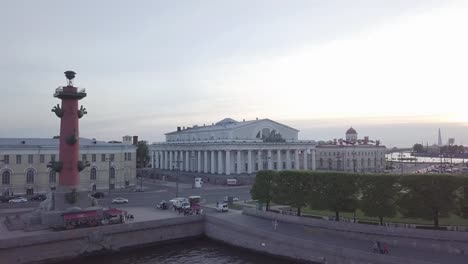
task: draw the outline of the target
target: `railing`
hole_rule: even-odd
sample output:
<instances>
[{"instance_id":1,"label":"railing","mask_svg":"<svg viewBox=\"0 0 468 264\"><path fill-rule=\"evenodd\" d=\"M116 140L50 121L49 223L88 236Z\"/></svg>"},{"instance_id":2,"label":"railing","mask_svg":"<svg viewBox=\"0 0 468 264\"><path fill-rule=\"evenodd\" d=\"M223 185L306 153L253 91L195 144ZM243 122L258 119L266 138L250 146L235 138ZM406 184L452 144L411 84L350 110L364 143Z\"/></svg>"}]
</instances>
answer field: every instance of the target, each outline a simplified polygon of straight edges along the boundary
<instances>
[{"instance_id":1,"label":"railing","mask_svg":"<svg viewBox=\"0 0 468 264\"><path fill-rule=\"evenodd\" d=\"M59 93L63 92L63 88L65 87L61 86L55 89L55 91L56 94ZM86 89L84 88L80 88L78 91L78 93L86 93Z\"/></svg>"}]
</instances>

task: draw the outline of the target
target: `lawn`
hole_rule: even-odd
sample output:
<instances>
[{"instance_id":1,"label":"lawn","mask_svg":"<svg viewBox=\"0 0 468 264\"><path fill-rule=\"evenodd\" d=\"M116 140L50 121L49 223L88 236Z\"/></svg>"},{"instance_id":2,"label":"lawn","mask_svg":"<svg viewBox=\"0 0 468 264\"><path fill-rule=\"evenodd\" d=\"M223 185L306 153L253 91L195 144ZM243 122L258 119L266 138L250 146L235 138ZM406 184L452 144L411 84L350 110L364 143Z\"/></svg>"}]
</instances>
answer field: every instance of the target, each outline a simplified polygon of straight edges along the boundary
<instances>
[{"instance_id":1,"label":"lawn","mask_svg":"<svg viewBox=\"0 0 468 264\"><path fill-rule=\"evenodd\" d=\"M403 223L415 224L432 225L433 223L432 221L428 220L413 218L404 218L399 214L392 218L384 218L384 222ZM457 215L452 214L448 217L439 219L439 224L442 226L446 225L457 226L468 226L468 219L463 218ZM302 211L304 213L319 216L335 216L335 212L330 211L326 210L316 210L309 208L303 208ZM363 212L357 209L356 214L356 218L359 220L369 221L373 221L377 222L379 221L377 217L371 217L365 216ZM353 219L353 213L345 212L340 212L340 216L349 219Z\"/></svg>"}]
</instances>

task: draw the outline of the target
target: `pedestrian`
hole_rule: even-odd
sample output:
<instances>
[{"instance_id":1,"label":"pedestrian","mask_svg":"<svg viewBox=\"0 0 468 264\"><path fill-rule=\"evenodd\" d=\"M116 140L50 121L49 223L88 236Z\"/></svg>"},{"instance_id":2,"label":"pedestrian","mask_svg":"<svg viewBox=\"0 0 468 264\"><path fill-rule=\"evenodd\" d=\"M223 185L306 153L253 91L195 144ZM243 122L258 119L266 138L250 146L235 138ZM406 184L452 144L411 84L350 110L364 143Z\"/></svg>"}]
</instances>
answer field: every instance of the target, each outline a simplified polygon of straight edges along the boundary
<instances>
[{"instance_id":1,"label":"pedestrian","mask_svg":"<svg viewBox=\"0 0 468 264\"><path fill-rule=\"evenodd\" d=\"M378 242L376 241L374 241L373 246L373 252L375 253L379 253L379 251Z\"/></svg>"},{"instance_id":2,"label":"pedestrian","mask_svg":"<svg viewBox=\"0 0 468 264\"><path fill-rule=\"evenodd\" d=\"M272 223L274 231L275 230L276 232L278 225L278 223L276 219L274 219Z\"/></svg>"},{"instance_id":3,"label":"pedestrian","mask_svg":"<svg viewBox=\"0 0 468 264\"><path fill-rule=\"evenodd\" d=\"M379 253L383 254L383 249L381 244L380 241L377 241L377 245Z\"/></svg>"},{"instance_id":4,"label":"pedestrian","mask_svg":"<svg viewBox=\"0 0 468 264\"><path fill-rule=\"evenodd\" d=\"M385 254L389 254L389 251L387 243L383 243L383 253Z\"/></svg>"},{"instance_id":5,"label":"pedestrian","mask_svg":"<svg viewBox=\"0 0 468 264\"><path fill-rule=\"evenodd\" d=\"M216 207L220 206L219 205L219 201L216 202Z\"/></svg>"}]
</instances>

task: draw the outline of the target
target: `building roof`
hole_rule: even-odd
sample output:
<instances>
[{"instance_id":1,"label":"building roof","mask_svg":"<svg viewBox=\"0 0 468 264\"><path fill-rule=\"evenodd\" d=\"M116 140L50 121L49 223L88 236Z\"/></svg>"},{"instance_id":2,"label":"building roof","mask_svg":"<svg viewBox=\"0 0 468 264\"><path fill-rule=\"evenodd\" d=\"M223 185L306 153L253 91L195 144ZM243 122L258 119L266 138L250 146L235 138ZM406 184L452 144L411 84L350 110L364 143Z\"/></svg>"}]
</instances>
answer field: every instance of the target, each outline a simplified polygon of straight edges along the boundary
<instances>
[{"instance_id":1,"label":"building roof","mask_svg":"<svg viewBox=\"0 0 468 264\"><path fill-rule=\"evenodd\" d=\"M346 132L346 134L357 134L356 130L354 128L350 127Z\"/></svg>"},{"instance_id":2,"label":"building roof","mask_svg":"<svg viewBox=\"0 0 468 264\"><path fill-rule=\"evenodd\" d=\"M24 147L31 146L48 146L52 147L56 146L58 147L60 143L60 138L0 138L0 147L11 147L26 146ZM80 138L79 142L81 146L108 146L121 145L128 146L127 144L119 143L108 143L104 141L100 141L93 139L84 138Z\"/></svg>"},{"instance_id":3,"label":"building roof","mask_svg":"<svg viewBox=\"0 0 468 264\"><path fill-rule=\"evenodd\" d=\"M167 135L181 134L190 133L207 132L225 130L230 130L261 122L265 121L269 121L274 123L296 131L300 131L298 130L283 124L274 121L269 119L260 119L240 122L230 118L226 118L212 125L204 126L206 125L200 126L196 125L192 127L189 127L184 130L179 131L175 131L164 134Z\"/></svg>"}]
</instances>

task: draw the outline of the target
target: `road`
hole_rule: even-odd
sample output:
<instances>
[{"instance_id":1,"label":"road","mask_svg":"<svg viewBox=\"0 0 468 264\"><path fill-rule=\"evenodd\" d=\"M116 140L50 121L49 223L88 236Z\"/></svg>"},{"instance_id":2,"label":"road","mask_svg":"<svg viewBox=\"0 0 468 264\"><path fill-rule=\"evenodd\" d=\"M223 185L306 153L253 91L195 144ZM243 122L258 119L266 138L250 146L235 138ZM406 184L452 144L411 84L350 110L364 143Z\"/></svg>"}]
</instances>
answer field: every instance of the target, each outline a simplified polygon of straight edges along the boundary
<instances>
[{"instance_id":1,"label":"road","mask_svg":"<svg viewBox=\"0 0 468 264\"><path fill-rule=\"evenodd\" d=\"M153 207L162 200L169 200L176 197L176 187L175 183L162 182L153 182L147 179L143 184L144 192L125 192L116 190L110 193L104 191L105 197L97 200L100 206L110 206L113 198L120 197L128 199L130 203L119 205L119 207ZM209 185L204 185L204 187L199 189L194 189L190 184L179 184L179 197L187 197L193 195L200 195L202 198L202 203L216 203L216 201L222 201L225 196L232 196L237 198L240 200L247 200L251 199L250 192L250 186L236 186L232 187ZM3 209L26 208L36 208L39 206L39 202L31 201L26 203L17 204L1 203L0 206L0 214Z\"/></svg>"},{"instance_id":2,"label":"road","mask_svg":"<svg viewBox=\"0 0 468 264\"><path fill-rule=\"evenodd\" d=\"M292 224L284 222L279 222L276 231L273 230L273 226L271 221L267 219L259 218L242 214L238 211L231 211L227 213L218 213L216 216L232 222L235 224L258 228L270 232L276 232L283 235L308 240L314 241L319 243L365 251L372 252L373 241L353 238L345 236L340 232L331 231L319 228L315 228L296 224ZM433 250L417 249L398 246L390 246L390 255L400 257L427 261L435 263L466 264L468 259L467 255L459 255L437 252Z\"/></svg>"}]
</instances>

